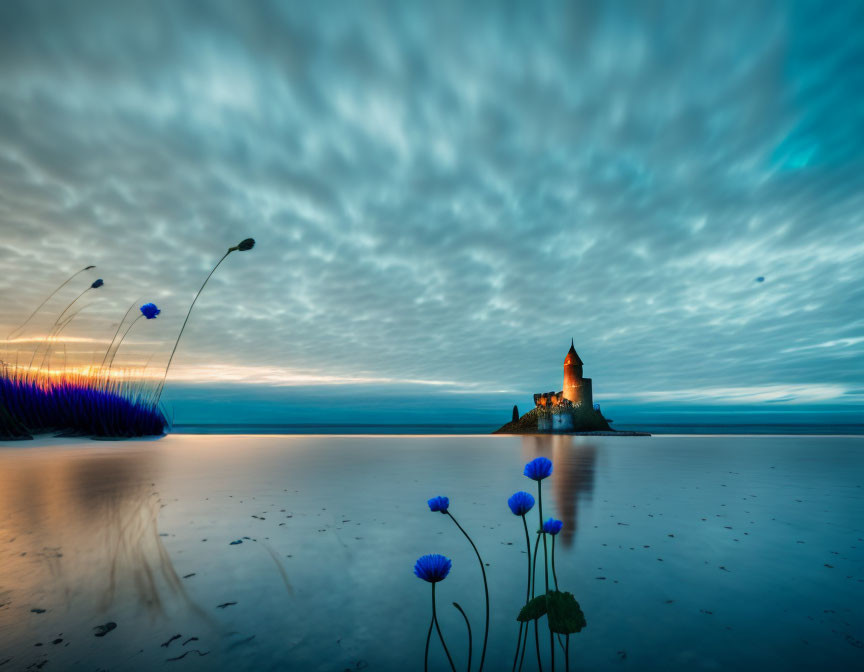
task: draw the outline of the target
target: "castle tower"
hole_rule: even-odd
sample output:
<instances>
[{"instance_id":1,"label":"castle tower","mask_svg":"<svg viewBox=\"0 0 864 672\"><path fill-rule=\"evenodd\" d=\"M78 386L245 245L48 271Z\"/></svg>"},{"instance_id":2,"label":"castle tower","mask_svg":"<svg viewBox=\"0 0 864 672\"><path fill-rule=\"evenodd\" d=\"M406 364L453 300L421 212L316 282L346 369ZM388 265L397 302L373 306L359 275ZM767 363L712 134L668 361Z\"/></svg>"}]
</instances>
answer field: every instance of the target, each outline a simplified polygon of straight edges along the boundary
<instances>
[{"instance_id":1,"label":"castle tower","mask_svg":"<svg viewBox=\"0 0 864 672\"><path fill-rule=\"evenodd\" d=\"M591 408L593 403L592 386L592 381L583 377L583 363L577 354L572 338L571 346L565 358L564 363L563 396L575 405L581 405Z\"/></svg>"}]
</instances>

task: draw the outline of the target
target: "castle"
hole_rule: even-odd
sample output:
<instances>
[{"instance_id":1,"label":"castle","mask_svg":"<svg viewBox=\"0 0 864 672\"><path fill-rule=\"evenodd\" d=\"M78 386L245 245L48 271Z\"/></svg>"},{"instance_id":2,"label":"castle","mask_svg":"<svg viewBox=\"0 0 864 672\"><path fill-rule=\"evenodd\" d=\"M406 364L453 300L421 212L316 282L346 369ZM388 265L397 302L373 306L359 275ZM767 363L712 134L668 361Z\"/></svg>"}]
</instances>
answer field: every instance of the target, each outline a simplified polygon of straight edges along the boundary
<instances>
[{"instance_id":1,"label":"castle","mask_svg":"<svg viewBox=\"0 0 864 672\"><path fill-rule=\"evenodd\" d=\"M563 390L556 393L552 392L534 394L535 408L559 406L557 405L589 408L593 408L592 379L583 377L583 363L576 351L571 338L571 346L564 360Z\"/></svg>"},{"instance_id":2,"label":"castle","mask_svg":"<svg viewBox=\"0 0 864 672\"><path fill-rule=\"evenodd\" d=\"M582 419L596 415L601 418L599 411L593 404L592 379L583 377L583 363L576 351L572 338L571 345L564 361L563 391L534 394L535 409L537 412L539 432L566 432L576 430L580 420L575 414L583 410Z\"/></svg>"}]
</instances>

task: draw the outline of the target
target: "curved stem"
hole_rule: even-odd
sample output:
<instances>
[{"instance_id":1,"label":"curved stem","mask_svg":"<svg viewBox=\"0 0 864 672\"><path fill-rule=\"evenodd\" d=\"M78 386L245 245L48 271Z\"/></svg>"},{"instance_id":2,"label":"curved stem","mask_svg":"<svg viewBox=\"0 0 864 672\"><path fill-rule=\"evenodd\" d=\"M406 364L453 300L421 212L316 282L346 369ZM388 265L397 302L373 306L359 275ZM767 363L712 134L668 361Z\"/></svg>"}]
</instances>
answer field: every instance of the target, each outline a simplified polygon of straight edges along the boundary
<instances>
[{"instance_id":1,"label":"curved stem","mask_svg":"<svg viewBox=\"0 0 864 672\"><path fill-rule=\"evenodd\" d=\"M539 546L540 537L539 532L535 543L534 556L534 562L532 580L532 593L531 591L532 600L535 596L536 582L536 577L537 557ZM535 629L535 641L537 649L538 669L542 672L542 665L539 647L538 623L539 619L534 621ZM527 627L526 629L526 645L527 643ZM524 649L523 651L523 657L524 655Z\"/></svg>"},{"instance_id":2,"label":"curved stem","mask_svg":"<svg viewBox=\"0 0 864 672\"><path fill-rule=\"evenodd\" d=\"M125 331L113 353L109 362L107 374L109 378L114 359L121 346L124 339L130 332L134 326L143 316L143 313L135 318L130 325L126 331Z\"/></svg>"},{"instance_id":3,"label":"curved stem","mask_svg":"<svg viewBox=\"0 0 864 672\"><path fill-rule=\"evenodd\" d=\"M468 632L469 650L468 657L467 672L470 672L471 668L471 664L473 655L473 641L471 628L470 623L467 616L461 606L457 603L453 601L453 606L461 613L466 623L467 628Z\"/></svg>"},{"instance_id":4,"label":"curved stem","mask_svg":"<svg viewBox=\"0 0 864 672\"><path fill-rule=\"evenodd\" d=\"M192 311L197 300L207 283L215 271L227 257L235 248L230 248L213 268L196 294L184 320L168 361L162 381L159 386L155 398L155 403L158 403L162 393L172 361Z\"/></svg>"},{"instance_id":5,"label":"curved stem","mask_svg":"<svg viewBox=\"0 0 864 672\"><path fill-rule=\"evenodd\" d=\"M536 591L536 580L537 558L539 546L540 537L539 532L535 541L534 556L532 579L531 595L532 599L535 597Z\"/></svg>"},{"instance_id":6,"label":"curved stem","mask_svg":"<svg viewBox=\"0 0 864 672\"><path fill-rule=\"evenodd\" d=\"M527 643L530 626L526 621L524 629L524 634L522 642L522 651L520 657L519 668L519 672L521 672L522 668L524 664L525 653L527 649Z\"/></svg>"},{"instance_id":7,"label":"curved stem","mask_svg":"<svg viewBox=\"0 0 864 672\"><path fill-rule=\"evenodd\" d=\"M47 297L43 300L21 325L11 331L7 336L7 341L12 338L12 336L21 332L24 328L47 302L52 298L71 281L80 274L95 267L93 266L89 266L80 270L72 275L60 285Z\"/></svg>"},{"instance_id":8,"label":"curved stem","mask_svg":"<svg viewBox=\"0 0 864 672\"><path fill-rule=\"evenodd\" d=\"M42 339L34 350L29 364L28 365L28 373L31 368L36 355L41 347L53 334L57 325L69 309L88 291L93 288L91 286L82 291L74 300L67 305L57 318L46 336Z\"/></svg>"},{"instance_id":9,"label":"curved stem","mask_svg":"<svg viewBox=\"0 0 864 672\"><path fill-rule=\"evenodd\" d=\"M437 618L435 595L435 584L433 581L432 586L432 598L433 622L453 672L456 672L454 663L444 640Z\"/></svg>"},{"instance_id":10,"label":"curved stem","mask_svg":"<svg viewBox=\"0 0 864 672\"><path fill-rule=\"evenodd\" d=\"M517 647L515 652L513 664L512 668L512 672L516 672L516 668L519 660L519 654L521 649L522 635L524 627L524 622L520 621L519 626L517 637Z\"/></svg>"},{"instance_id":11,"label":"curved stem","mask_svg":"<svg viewBox=\"0 0 864 672\"><path fill-rule=\"evenodd\" d=\"M556 551L556 543L557 535L552 535L552 551L551 555L552 559L552 568L555 590L559 590L555 563ZM569 670L569 660L566 659L567 654L565 645L562 641L561 635L557 633L556 638L561 648L565 653L565 664Z\"/></svg>"},{"instance_id":12,"label":"curved stem","mask_svg":"<svg viewBox=\"0 0 864 672\"><path fill-rule=\"evenodd\" d=\"M552 554L551 552L553 578L556 592L559 590L558 585L556 569L555 562L555 555L556 541L557 535L553 535L552 538Z\"/></svg>"},{"instance_id":13,"label":"curved stem","mask_svg":"<svg viewBox=\"0 0 864 672\"><path fill-rule=\"evenodd\" d=\"M537 537L537 540L534 544L534 563L531 570L531 576L528 581L531 585L531 598L534 599L534 575L537 570L537 549L540 548L540 537ZM522 640L522 654L519 660L519 672L522 672L522 667L525 663L525 652L528 648L528 632L531 628L530 624L526 623L525 626L525 639ZM540 652L538 648L537 655L537 661L540 662ZM529 539L528 546L529 556L531 549L531 543Z\"/></svg>"},{"instance_id":14,"label":"curved stem","mask_svg":"<svg viewBox=\"0 0 864 672\"><path fill-rule=\"evenodd\" d=\"M125 321L129 314L138 302L137 298L130 306L127 310L118 326L106 352L101 363L99 368L100 372L104 366L107 360L109 352L110 352L119 333Z\"/></svg>"},{"instance_id":15,"label":"curved stem","mask_svg":"<svg viewBox=\"0 0 864 672\"><path fill-rule=\"evenodd\" d=\"M544 570L545 588L547 596L549 591L548 570L548 553L546 535L543 531L542 506L542 481L538 481L538 501L539 509L541 534L543 538L544 554ZM551 655L551 665L553 672L555 667L554 658L555 653L554 640L554 636L550 626L549 632L549 636ZM548 619L548 608L547 610L547 621Z\"/></svg>"},{"instance_id":16,"label":"curved stem","mask_svg":"<svg viewBox=\"0 0 864 672\"><path fill-rule=\"evenodd\" d=\"M530 599L531 577L531 556L530 541L525 514L522 514L521 518L522 518L526 541L528 566L528 575L526 589L526 598L525 603L527 604ZM522 633L525 626L525 622L520 622L519 631L517 638L517 646L512 669L515 672L519 657L522 639Z\"/></svg>"},{"instance_id":17,"label":"curved stem","mask_svg":"<svg viewBox=\"0 0 864 672\"><path fill-rule=\"evenodd\" d=\"M526 541L526 545L528 561L528 582L526 588L526 605L530 598L531 584L531 570L532 566L531 561L531 556L530 539L525 515L523 513L522 518Z\"/></svg>"},{"instance_id":18,"label":"curved stem","mask_svg":"<svg viewBox=\"0 0 864 672\"><path fill-rule=\"evenodd\" d=\"M85 306L77 310L70 315L61 323L56 325L56 327L53 332L52 340L49 341L44 355L37 370L37 375L47 363L50 372L50 365L54 344L56 340L65 329L75 318L79 313L87 309L90 306L85 305Z\"/></svg>"},{"instance_id":19,"label":"curved stem","mask_svg":"<svg viewBox=\"0 0 864 672\"><path fill-rule=\"evenodd\" d=\"M534 620L535 638L535 643L537 655L538 664L538 668L539 672L542 672L542 664L540 652L539 637L539 619Z\"/></svg>"},{"instance_id":20,"label":"curved stem","mask_svg":"<svg viewBox=\"0 0 864 672\"><path fill-rule=\"evenodd\" d=\"M427 635L425 648L424 661L424 672L428 672L428 661L429 649L431 638L432 631L434 623L434 616L430 623ZM433 585L433 592L434 590L434 583ZM434 596L433 598L433 605L434 603Z\"/></svg>"},{"instance_id":21,"label":"curved stem","mask_svg":"<svg viewBox=\"0 0 864 672\"><path fill-rule=\"evenodd\" d=\"M483 646L478 672L482 672L485 659L488 638L489 622L489 593L484 563L474 542L448 510L447 514L452 520L470 543L477 557L481 569L484 587L485 597L485 624Z\"/></svg>"}]
</instances>

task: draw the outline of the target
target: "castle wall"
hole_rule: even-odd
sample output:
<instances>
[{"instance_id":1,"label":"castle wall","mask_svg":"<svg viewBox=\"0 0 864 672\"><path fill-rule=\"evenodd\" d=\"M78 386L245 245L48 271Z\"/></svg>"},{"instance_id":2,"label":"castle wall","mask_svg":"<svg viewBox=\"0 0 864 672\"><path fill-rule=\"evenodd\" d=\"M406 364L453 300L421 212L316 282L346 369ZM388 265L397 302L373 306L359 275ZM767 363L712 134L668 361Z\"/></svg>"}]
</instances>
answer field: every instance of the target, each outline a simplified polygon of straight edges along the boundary
<instances>
[{"instance_id":1,"label":"castle wall","mask_svg":"<svg viewBox=\"0 0 864 672\"><path fill-rule=\"evenodd\" d=\"M574 420L571 412L567 411L560 413L554 413L538 417L538 432L543 433L551 433L570 432L574 431Z\"/></svg>"}]
</instances>

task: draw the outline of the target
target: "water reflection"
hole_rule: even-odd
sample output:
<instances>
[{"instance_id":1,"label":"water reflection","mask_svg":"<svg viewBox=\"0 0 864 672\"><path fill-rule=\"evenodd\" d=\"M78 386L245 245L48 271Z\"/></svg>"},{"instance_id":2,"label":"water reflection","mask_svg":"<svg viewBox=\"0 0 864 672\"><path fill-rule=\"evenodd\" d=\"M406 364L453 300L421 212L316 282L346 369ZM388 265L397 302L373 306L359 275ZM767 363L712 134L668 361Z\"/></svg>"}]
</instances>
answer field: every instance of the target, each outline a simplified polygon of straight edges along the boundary
<instances>
[{"instance_id":1,"label":"water reflection","mask_svg":"<svg viewBox=\"0 0 864 672\"><path fill-rule=\"evenodd\" d=\"M590 500L594 488L597 450L594 444L577 442L575 437L564 435L536 435L522 437L522 457L527 461L539 456L545 456L552 460L554 465L554 478L550 479L556 502L557 512L564 524L559 538L565 546L572 546L578 526L579 510L580 501Z\"/></svg>"},{"instance_id":2,"label":"water reflection","mask_svg":"<svg viewBox=\"0 0 864 672\"><path fill-rule=\"evenodd\" d=\"M162 503L154 485L159 468L157 452L147 450L88 456L84 459L52 459L51 453L10 461L0 475L0 560L3 584L13 587L4 596L19 607L28 605L70 612L83 616L107 611L117 604L134 604L154 617L164 613L168 604L176 600L201 613L188 597L164 545L158 529L158 516ZM13 612L6 610L0 612L0 629L5 627Z\"/></svg>"}]
</instances>

